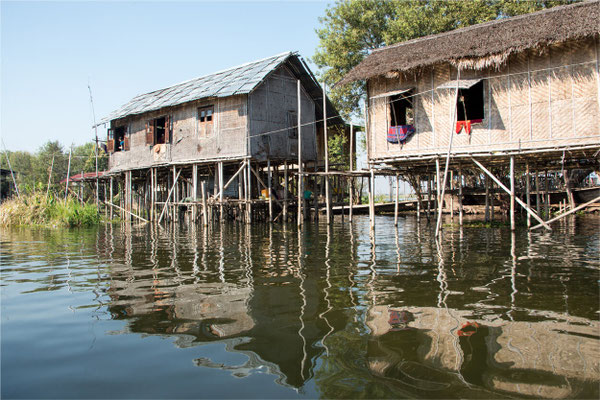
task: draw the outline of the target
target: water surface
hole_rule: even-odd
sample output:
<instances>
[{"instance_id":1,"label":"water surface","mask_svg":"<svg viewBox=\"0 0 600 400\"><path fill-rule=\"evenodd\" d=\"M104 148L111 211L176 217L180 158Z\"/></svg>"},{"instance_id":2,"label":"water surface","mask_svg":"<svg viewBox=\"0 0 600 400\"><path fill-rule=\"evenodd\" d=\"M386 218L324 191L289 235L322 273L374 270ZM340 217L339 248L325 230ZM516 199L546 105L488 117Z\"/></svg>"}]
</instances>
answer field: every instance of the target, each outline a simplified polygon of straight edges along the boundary
<instances>
[{"instance_id":1,"label":"water surface","mask_svg":"<svg viewBox=\"0 0 600 400\"><path fill-rule=\"evenodd\" d=\"M332 226L308 224L300 233L294 225L222 224L208 230L184 225L165 228L147 225L112 224L88 229L61 230L18 228L1 230L1 394L3 398L325 398L453 398L560 397L599 398L600 325L599 321L600 217L580 216L555 226L553 232L519 230L513 235L508 228L446 228L440 244L433 239L431 225L408 215L395 229L392 218L380 216L374 236L369 233L367 218L358 217L353 226L338 221Z\"/></svg>"}]
</instances>

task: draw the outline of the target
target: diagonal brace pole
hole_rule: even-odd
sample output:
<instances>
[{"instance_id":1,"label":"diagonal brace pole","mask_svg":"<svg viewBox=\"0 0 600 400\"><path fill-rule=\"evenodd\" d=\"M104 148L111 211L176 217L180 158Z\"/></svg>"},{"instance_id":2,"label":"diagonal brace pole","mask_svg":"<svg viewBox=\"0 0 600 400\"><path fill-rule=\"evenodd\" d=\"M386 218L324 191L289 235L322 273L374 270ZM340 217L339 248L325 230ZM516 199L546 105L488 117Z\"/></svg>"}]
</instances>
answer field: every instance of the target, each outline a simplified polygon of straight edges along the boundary
<instances>
[{"instance_id":1,"label":"diagonal brace pole","mask_svg":"<svg viewBox=\"0 0 600 400\"><path fill-rule=\"evenodd\" d=\"M178 179L183 169L180 169L177 175L169 192L169 194L165 203L162 211L159 218L158 222L160 225L160 223L168 205L172 194L175 188L178 181Z\"/></svg>"},{"instance_id":2,"label":"diagonal brace pole","mask_svg":"<svg viewBox=\"0 0 600 400\"><path fill-rule=\"evenodd\" d=\"M580 205L574 208L547 221L545 222L547 223L551 223L563 218L564 217L573 213L577 212L577 211L586 207L596 202L600 202L600 196L590 201ZM542 226L543 225L539 224L531 228L532 230L538 228Z\"/></svg>"},{"instance_id":3,"label":"diagonal brace pole","mask_svg":"<svg viewBox=\"0 0 600 400\"><path fill-rule=\"evenodd\" d=\"M497 178L486 168L478 161L475 158L471 157L471 160L485 173L500 187L509 194L511 194L510 188L508 188ZM534 218L543 226L549 230L553 229L545 222L532 210L520 199L517 197L515 197L515 201L516 201Z\"/></svg>"}]
</instances>

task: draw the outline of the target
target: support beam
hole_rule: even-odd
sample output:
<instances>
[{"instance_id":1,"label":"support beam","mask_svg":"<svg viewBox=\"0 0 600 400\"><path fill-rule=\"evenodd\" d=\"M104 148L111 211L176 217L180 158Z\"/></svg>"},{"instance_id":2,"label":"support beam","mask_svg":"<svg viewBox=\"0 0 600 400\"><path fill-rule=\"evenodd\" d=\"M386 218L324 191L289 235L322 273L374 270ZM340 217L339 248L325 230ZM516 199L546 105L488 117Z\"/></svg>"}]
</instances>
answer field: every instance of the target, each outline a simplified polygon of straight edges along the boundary
<instances>
[{"instance_id":1,"label":"support beam","mask_svg":"<svg viewBox=\"0 0 600 400\"><path fill-rule=\"evenodd\" d=\"M219 218L221 222L224 221L223 215L223 211L224 179L224 171L223 162L219 162L218 164L219 174L219 182L218 180L219 186L219 203L220 207L219 208Z\"/></svg>"},{"instance_id":2,"label":"support beam","mask_svg":"<svg viewBox=\"0 0 600 400\"><path fill-rule=\"evenodd\" d=\"M298 181L298 189L297 198L298 204L297 219L297 223L298 227L301 227L303 220L303 194L304 190L303 188L302 165L302 144L301 109L301 84L300 80L297 80L297 112L298 150L298 175L297 173Z\"/></svg>"},{"instance_id":3,"label":"support beam","mask_svg":"<svg viewBox=\"0 0 600 400\"><path fill-rule=\"evenodd\" d=\"M114 208L112 202L114 197L113 194L113 187L114 181L113 183L113 178L111 175L110 180L110 189L109 187L110 195L110 212L109 216L111 221L113 218L113 214Z\"/></svg>"},{"instance_id":4,"label":"support beam","mask_svg":"<svg viewBox=\"0 0 600 400\"><path fill-rule=\"evenodd\" d=\"M287 160L285 161L284 162L284 191L283 198L284 196L283 211L283 218L284 222L287 222L288 216L288 184L288 164Z\"/></svg>"},{"instance_id":5,"label":"support beam","mask_svg":"<svg viewBox=\"0 0 600 400\"><path fill-rule=\"evenodd\" d=\"M471 160L497 184L497 185L510 195L511 191L486 168L478 161L475 158L471 157ZM516 202L518 203L530 214L548 230L552 230L551 227L546 224L534 211L527 207L527 205L519 199L515 198Z\"/></svg>"},{"instance_id":6,"label":"support beam","mask_svg":"<svg viewBox=\"0 0 600 400\"><path fill-rule=\"evenodd\" d=\"M151 222L146 219L133 213L114 204L111 203L113 202L104 202L106 206L107 205L120 209L129 215L141 220L145 222Z\"/></svg>"},{"instance_id":7,"label":"support beam","mask_svg":"<svg viewBox=\"0 0 600 400\"><path fill-rule=\"evenodd\" d=\"M526 184L526 203L528 208L531 208L530 189L530 173L529 164L527 161L526 166L525 180ZM527 227L531 229L531 217L528 213L527 216Z\"/></svg>"},{"instance_id":8,"label":"support beam","mask_svg":"<svg viewBox=\"0 0 600 400\"><path fill-rule=\"evenodd\" d=\"M463 206L463 179L462 168L459 164L459 168L458 172L459 176L458 182L459 188L459 198L458 196L459 202L459 226L463 226L463 217L464 213Z\"/></svg>"},{"instance_id":9,"label":"support beam","mask_svg":"<svg viewBox=\"0 0 600 400\"><path fill-rule=\"evenodd\" d=\"M561 219L582 209L587 207L592 204L598 202L600 202L600 196L592 200L578 206L566 212L551 219L545 222L548 224L556 221ZM544 225L540 224L534 226L530 229L534 230Z\"/></svg>"},{"instance_id":10,"label":"support beam","mask_svg":"<svg viewBox=\"0 0 600 400\"><path fill-rule=\"evenodd\" d=\"M374 230L375 226L375 217L374 198L375 184L374 171L371 167L370 169L369 190L369 206L370 222L370 226L371 230Z\"/></svg>"},{"instance_id":11,"label":"support beam","mask_svg":"<svg viewBox=\"0 0 600 400\"><path fill-rule=\"evenodd\" d=\"M272 201L273 197L272 192L272 171L271 164L270 160L267 161L268 177L268 186L267 190L268 196L268 206L269 218L269 222L273 222L273 212Z\"/></svg>"},{"instance_id":12,"label":"support beam","mask_svg":"<svg viewBox=\"0 0 600 400\"><path fill-rule=\"evenodd\" d=\"M516 226L515 225L515 181L514 160L514 156L510 156L510 169L509 173L510 177L510 213L511 231L514 231ZM524 206L529 208L526 205Z\"/></svg>"},{"instance_id":13,"label":"support beam","mask_svg":"<svg viewBox=\"0 0 600 400\"><path fill-rule=\"evenodd\" d=\"M394 226L398 227L398 219L399 199L399 176L400 175L396 174L396 178L395 197L394 216Z\"/></svg>"},{"instance_id":14,"label":"support beam","mask_svg":"<svg viewBox=\"0 0 600 400\"><path fill-rule=\"evenodd\" d=\"M203 217L203 226L206 227L208 226L208 217L207 202L207 198L206 181L202 181L201 186L202 203L203 213L202 211Z\"/></svg>"},{"instance_id":15,"label":"support beam","mask_svg":"<svg viewBox=\"0 0 600 400\"><path fill-rule=\"evenodd\" d=\"M330 183L328 174L329 172L329 162L328 139L327 121L326 106L326 84L324 81L323 86L323 118L324 140L324 152L325 172L326 174L324 178L325 180L325 190L326 208L326 212L327 224L330 225L331 223L331 206ZM317 212L316 207L314 212Z\"/></svg>"},{"instance_id":16,"label":"support beam","mask_svg":"<svg viewBox=\"0 0 600 400\"><path fill-rule=\"evenodd\" d=\"M162 211L159 218L158 222L160 225L160 223L168 205L171 197L177 184L179 176L181 173L182 169L181 168L174 178L174 180L165 203Z\"/></svg>"},{"instance_id":17,"label":"support beam","mask_svg":"<svg viewBox=\"0 0 600 400\"><path fill-rule=\"evenodd\" d=\"M484 176L485 182L485 209L484 220L486 223L490 221L490 181L489 177L486 175Z\"/></svg>"},{"instance_id":18,"label":"support beam","mask_svg":"<svg viewBox=\"0 0 600 400\"><path fill-rule=\"evenodd\" d=\"M198 206L196 202L197 202L198 185L198 166L197 164L193 164L192 169L192 197L194 204L192 208L192 219L193 223L195 223L197 219L197 214Z\"/></svg>"}]
</instances>

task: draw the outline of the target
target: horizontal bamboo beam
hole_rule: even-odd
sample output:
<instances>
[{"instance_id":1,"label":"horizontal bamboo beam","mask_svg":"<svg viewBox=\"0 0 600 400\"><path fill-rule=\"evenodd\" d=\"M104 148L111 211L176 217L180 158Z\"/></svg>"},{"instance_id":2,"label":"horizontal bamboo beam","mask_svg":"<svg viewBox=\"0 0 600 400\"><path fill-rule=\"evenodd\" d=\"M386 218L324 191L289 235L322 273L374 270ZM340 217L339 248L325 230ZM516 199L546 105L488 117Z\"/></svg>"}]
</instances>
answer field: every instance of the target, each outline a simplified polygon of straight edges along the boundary
<instances>
[{"instance_id":1,"label":"horizontal bamboo beam","mask_svg":"<svg viewBox=\"0 0 600 400\"><path fill-rule=\"evenodd\" d=\"M596 202L600 202L600 196L592 200L578 206L569 211L559 215L545 222L547 223L551 223L561 219L566 216L578 211L579 210L584 208ZM542 226L543 225L539 224L531 228L532 230L538 228Z\"/></svg>"}]
</instances>

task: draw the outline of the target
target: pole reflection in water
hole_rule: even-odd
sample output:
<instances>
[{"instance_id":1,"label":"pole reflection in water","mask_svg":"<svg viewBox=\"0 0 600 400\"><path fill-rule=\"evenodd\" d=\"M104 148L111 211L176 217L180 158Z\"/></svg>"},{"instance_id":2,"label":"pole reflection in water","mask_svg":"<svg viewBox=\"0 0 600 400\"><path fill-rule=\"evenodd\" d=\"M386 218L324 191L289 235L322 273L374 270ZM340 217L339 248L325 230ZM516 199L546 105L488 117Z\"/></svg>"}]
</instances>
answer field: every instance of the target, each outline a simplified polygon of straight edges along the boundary
<instances>
[{"instance_id":1,"label":"pole reflection in water","mask_svg":"<svg viewBox=\"0 0 600 400\"><path fill-rule=\"evenodd\" d=\"M352 224L305 224L299 232L293 224L217 224L207 227L174 224L163 229L155 225L114 224L76 231L5 229L1 232L2 296L2 397L92 397L256 397L468 398L476 397L597 398L600 366L597 275L600 236L597 217L576 217L551 232L512 232L506 227L447 229L437 242L432 228L407 215L394 229L393 218L378 217L377 232L370 231L368 218L355 216Z\"/></svg>"}]
</instances>

